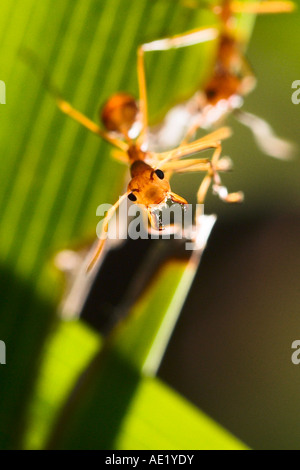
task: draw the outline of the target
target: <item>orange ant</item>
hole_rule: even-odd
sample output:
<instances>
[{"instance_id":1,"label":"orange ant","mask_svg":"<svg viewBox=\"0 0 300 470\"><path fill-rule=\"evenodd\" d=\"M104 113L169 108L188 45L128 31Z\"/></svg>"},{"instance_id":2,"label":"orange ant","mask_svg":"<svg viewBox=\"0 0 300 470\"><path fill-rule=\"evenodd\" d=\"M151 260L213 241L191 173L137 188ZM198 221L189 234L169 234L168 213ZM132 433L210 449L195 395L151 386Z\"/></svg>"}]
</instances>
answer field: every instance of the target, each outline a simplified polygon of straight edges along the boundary
<instances>
[{"instance_id":1,"label":"orange ant","mask_svg":"<svg viewBox=\"0 0 300 470\"><path fill-rule=\"evenodd\" d=\"M127 190L107 212L102 222L102 233L94 255L87 269L89 272L98 259L102 251L107 234L109 221L123 200L127 197L134 203L144 205L147 211L150 223L154 222L153 209L169 200L182 205L188 204L185 199L171 191L169 180L172 173L193 172L203 172L207 174L200 186L197 195L197 200L199 204L203 203L211 181L214 181L214 189L223 200L230 202L240 201L242 197L241 193L227 193L221 183L218 171L225 171L229 169L228 159L224 158L220 159L221 153L221 141L231 135L231 131L228 127L224 127L190 143L185 143L169 151L159 153L148 150L146 133L148 128L147 101L145 74L142 61L138 60L137 73L138 71L139 105L131 95L124 93L116 93L105 103L100 114L105 130L104 130L65 100L52 82L36 57L31 51L23 50L21 55L38 73L42 73L44 85L54 98L59 109L90 131L104 139L119 150L112 155L119 161L129 164L131 177ZM215 149L212 158L191 158L180 160L186 157L190 157L194 154L209 149ZM140 126L138 134L133 129Z\"/></svg>"},{"instance_id":2,"label":"orange ant","mask_svg":"<svg viewBox=\"0 0 300 470\"><path fill-rule=\"evenodd\" d=\"M243 52L244 45L242 40L234 30L235 22L234 14L245 13L256 14L290 12L296 7L292 1L279 1L243 2L228 0L223 0L222 4L212 7L214 13L220 18L221 26L218 35L218 47L213 71L211 77L205 85L203 91L197 92L193 98L183 105L176 106L168 113L164 123L152 138L162 146L170 144L172 139L167 129L173 130L182 113L187 118L185 124L188 129L184 140L185 144L195 133L200 128L206 129L214 125L227 114L232 112L238 120L251 129L260 148L266 153L279 158L288 158L293 152L295 146L274 136L272 129L264 120L239 109L243 103L243 97L252 91L256 84L256 80L252 70ZM201 28L186 33L144 44L139 47L140 61L143 61L145 52L150 51L167 50L173 48L183 47L197 43L197 35L203 39L212 28ZM191 6L195 7L194 2Z\"/></svg>"}]
</instances>

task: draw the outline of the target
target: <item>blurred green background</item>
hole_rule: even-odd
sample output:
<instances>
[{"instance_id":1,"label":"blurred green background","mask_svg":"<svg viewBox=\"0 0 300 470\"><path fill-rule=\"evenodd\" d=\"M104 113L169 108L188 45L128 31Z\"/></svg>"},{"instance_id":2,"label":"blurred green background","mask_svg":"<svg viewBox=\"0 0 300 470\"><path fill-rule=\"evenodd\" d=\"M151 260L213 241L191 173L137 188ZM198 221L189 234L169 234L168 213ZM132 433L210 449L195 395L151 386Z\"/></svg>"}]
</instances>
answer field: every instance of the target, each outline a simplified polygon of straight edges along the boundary
<instances>
[{"instance_id":1,"label":"blurred green background","mask_svg":"<svg viewBox=\"0 0 300 470\"><path fill-rule=\"evenodd\" d=\"M45 338L55 325L55 311L63 290L62 278L53 265L53 257L58 250L93 240L96 226L95 209L100 202L113 202L123 187L124 169L110 159L108 146L59 113L39 80L18 57L20 46L34 50L52 73L67 99L91 117L97 119L97 109L111 93L121 89L137 94L135 60L136 48L139 43L214 22L214 18L206 12L185 8L174 0L43 0L4 0L0 22L1 78L7 85L7 105L1 105L0 128L0 197L1 231L0 235L1 295L0 339L7 343L8 365L0 368L0 435L3 448L12 446L22 428L24 411L30 398ZM260 154L248 130L230 118L235 136L225 143L224 150L234 160L234 171L223 178L231 190L244 190L245 203L238 206L224 205L211 196L206 205L206 213L217 213L219 218L201 267L160 371L160 376L253 448L300 448L300 406L298 401L299 371L290 361L292 341L299 338L299 172L300 166L299 155L293 162L282 162ZM257 19L247 54L258 78L257 88L246 100L244 109L265 118L280 135L300 144L299 131L300 106L291 103L292 82L300 78L299 52L300 48L299 24L300 10L290 15L264 16ZM199 62L207 65L200 72L200 78L209 72L213 43L150 60L147 65L151 117L154 123L172 103L187 96L199 82ZM175 180L174 190L193 202L199 177L181 176Z\"/></svg>"}]
</instances>

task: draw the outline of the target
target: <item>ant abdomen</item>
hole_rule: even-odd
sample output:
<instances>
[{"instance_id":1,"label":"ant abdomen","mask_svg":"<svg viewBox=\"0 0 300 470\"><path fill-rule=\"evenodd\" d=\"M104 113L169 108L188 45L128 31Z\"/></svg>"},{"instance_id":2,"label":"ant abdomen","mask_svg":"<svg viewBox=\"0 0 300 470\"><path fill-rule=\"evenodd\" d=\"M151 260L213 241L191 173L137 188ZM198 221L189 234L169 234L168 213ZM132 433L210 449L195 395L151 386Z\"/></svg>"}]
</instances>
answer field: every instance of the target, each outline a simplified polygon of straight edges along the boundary
<instances>
[{"instance_id":1,"label":"ant abdomen","mask_svg":"<svg viewBox=\"0 0 300 470\"><path fill-rule=\"evenodd\" d=\"M100 117L105 127L108 131L113 131L118 132L124 135L128 135L128 133L137 120L139 111L136 100L129 94L121 92L112 95L104 105L102 109Z\"/></svg>"}]
</instances>

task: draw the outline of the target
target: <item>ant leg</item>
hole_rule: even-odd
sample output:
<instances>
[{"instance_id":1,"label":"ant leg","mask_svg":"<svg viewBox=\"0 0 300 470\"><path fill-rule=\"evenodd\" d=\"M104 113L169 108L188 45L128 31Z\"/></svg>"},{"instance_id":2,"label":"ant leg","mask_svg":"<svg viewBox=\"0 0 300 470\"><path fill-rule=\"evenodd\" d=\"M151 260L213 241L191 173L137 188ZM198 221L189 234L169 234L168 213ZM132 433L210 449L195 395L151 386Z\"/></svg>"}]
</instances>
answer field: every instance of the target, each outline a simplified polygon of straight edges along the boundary
<instances>
[{"instance_id":1,"label":"ant leg","mask_svg":"<svg viewBox=\"0 0 300 470\"><path fill-rule=\"evenodd\" d=\"M206 172L210 171L212 166L212 162L208 159L186 159L188 160L176 161L172 161L166 164L165 169L166 167L167 172L181 173L198 172ZM226 172L232 169L232 163L231 159L227 157L222 157L224 158L219 159L215 166L215 171L217 172L221 171Z\"/></svg>"},{"instance_id":2,"label":"ant leg","mask_svg":"<svg viewBox=\"0 0 300 470\"><path fill-rule=\"evenodd\" d=\"M43 84L52 97L55 99L56 104L61 111L79 123L93 133L98 135L116 147L126 152L128 148L128 144L119 139L113 137L107 132L103 130L95 123L82 113L74 108L62 96L59 90L52 80L50 75L44 67L39 58L29 49L24 48L20 50L19 54L23 60L27 63L36 74L41 77Z\"/></svg>"},{"instance_id":3,"label":"ant leg","mask_svg":"<svg viewBox=\"0 0 300 470\"><path fill-rule=\"evenodd\" d=\"M126 152L123 152L119 150L112 150L111 153L112 158L121 163L127 164L128 166L128 156Z\"/></svg>"},{"instance_id":4,"label":"ant leg","mask_svg":"<svg viewBox=\"0 0 300 470\"><path fill-rule=\"evenodd\" d=\"M137 141L141 146L145 141L146 134L148 127L148 107L147 94L146 77L145 70L144 55L143 46L139 46L137 52L137 69L139 92L139 105L142 118L142 129L138 138Z\"/></svg>"},{"instance_id":5,"label":"ant leg","mask_svg":"<svg viewBox=\"0 0 300 470\"><path fill-rule=\"evenodd\" d=\"M250 113L237 109L233 113L237 120L250 129L258 146L262 152L273 157L285 160L293 158L296 151L296 145L286 140L276 136L271 126L264 120Z\"/></svg>"},{"instance_id":6,"label":"ant leg","mask_svg":"<svg viewBox=\"0 0 300 470\"><path fill-rule=\"evenodd\" d=\"M99 136L121 150L125 152L128 150L128 144L119 139L113 137L107 132L103 130L95 123L82 113L74 108L73 108L71 104L59 97L55 97L55 100L58 107L63 113L69 116L90 131Z\"/></svg>"},{"instance_id":7,"label":"ant leg","mask_svg":"<svg viewBox=\"0 0 300 470\"><path fill-rule=\"evenodd\" d=\"M189 160L174 161L166 162L161 168L163 171L181 173L189 172L204 171L208 171L210 168L210 160L208 159L187 159Z\"/></svg>"},{"instance_id":8,"label":"ant leg","mask_svg":"<svg viewBox=\"0 0 300 470\"><path fill-rule=\"evenodd\" d=\"M178 48L185 47L216 39L219 34L218 30L215 28L197 28L184 33L165 38L142 44L140 47L142 53L150 51L160 51L169 50L174 48Z\"/></svg>"},{"instance_id":9,"label":"ant leg","mask_svg":"<svg viewBox=\"0 0 300 470\"><path fill-rule=\"evenodd\" d=\"M145 63L144 58L145 52L154 51L162 51L174 48L186 47L188 46L215 39L219 33L217 29L213 28L202 28L198 29L195 29L188 32L167 38L146 43L139 46L137 52L137 69L139 89L140 107L142 118L142 130L138 141L143 144L148 126L148 116L147 93L145 67Z\"/></svg>"},{"instance_id":10,"label":"ant leg","mask_svg":"<svg viewBox=\"0 0 300 470\"><path fill-rule=\"evenodd\" d=\"M215 150L212 159L210 163L210 168L207 174L200 185L200 186L197 192L197 203L202 205L204 203L208 190L213 179L215 175L215 172L213 168L215 167L218 161L221 154L221 145L219 144Z\"/></svg>"},{"instance_id":11,"label":"ant leg","mask_svg":"<svg viewBox=\"0 0 300 470\"><path fill-rule=\"evenodd\" d=\"M281 1L279 0L275 1L269 0L271 1L265 1L257 2L249 1L245 2L237 1L232 1L230 7L231 12L235 14L238 13L263 14L282 13L288 13L294 11L296 7L295 3L291 1Z\"/></svg>"},{"instance_id":12,"label":"ant leg","mask_svg":"<svg viewBox=\"0 0 300 470\"><path fill-rule=\"evenodd\" d=\"M232 132L230 128L228 127L223 127L213 131L206 135L200 138L199 140L203 141L202 142L215 140L218 141L223 140L230 137L232 134Z\"/></svg>"},{"instance_id":13,"label":"ant leg","mask_svg":"<svg viewBox=\"0 0 300 470\"><path fill-rule=\"evenodd\" d=\"M98 260L102 252L106 239L106 237L108 229L108 225L110 220L123 200L128 196L129 192L128 190L127 192L123 194L113 206L108 210L106 215L103 220L102 229L96 249L94 254L90 262L87 267L87 272L90 272L93 268Z\"/></svg>"},{"instance_id":14,"label":"ant leg","mask_svg":"<svg viewBox=\"0 0 300 470\"><path fill-rule=\"evenodd\" d=\"M256 14L283 13L288 13L294 11L297 5L292 1L288 0L287 1L275 0L263 0L258 3L257 1L236 1L232 0L229 4L230 12L233 14L245 13ZM201 7L200 3L195 0L183 0L183 4L188 8L196 9ZM212 7L209 5L205 5L209 8L210 6L213 11L219 12L222 7L218 5Z\"/></svg>"},{"instance_id":15,"label":"ant leg","mask_svg":"<svg viewBox=\"0 0 300 470\"><path fill-rule=\"evenodd\" d=\"M209 188L212 182L214 192L219 196L221 200L232 203L235 202L241 202L243 199L243 192L228 193L227 188L222 185L220 177L217 171L225 171L230 169L230 162L225 158L220 159L221 151L221 144L216 149L210 163L210 168L207 173L199 187L197 194L197 202L200 206L202 208ZM199 209L197 216L202 215L202 209L199 214Z\"/></svg>"},{"instance_id":16,"label":"ant leg","mask_svg":"<svg viewBox=\"0 0 300 470\"><path fill-rule=\"evenodd\" d=\"M158 154L154 154L154 156L159 163L158 166L159 167L167 162L171 160L175 160L183 157L188 156L201 151L213 148L218 148L219 144L219 141L227 138L231 136L231 129L228 127L223 127L195 141L188 144L177 147L176 149Z\"/></svg>"},{"instance_id":17,"label":"ant leg","mask_svg":"<svg viewBox=\"0 0 300 470\"><path fill-rule=\"evenodd\" d=\"M199 116L189 129L187 131L180 145L181 146L188 144L188 143L192 138L195 134L198 129L201 128L202 125L204 120L202 114L199 115Z\"/></svg>"},{"instance_id":18,"label":"ant leg","mask_svg":"<svg viewBox=\"0 0 300 470\"><path fill-rule=\"evenodd\" d=\"M235 203L242 202L244 197L242 191L230 193L229 194L226 187L222 185L221 179L218 171L223 171L230 168L228 164L228 160L226 158L220 160L221 150L221 145L215 151L212 158L211 163L211 167L208 173L207 177L205 177L198 191L197 196L197 200L199 204L203 204L208 190L211 182L213 183L213 192L219 196L219 198L225 202L231 203ZM223 164L224 159L225 161L225 167L227 164L227 168L224 169Z\"/></svg>"},{"instance_id":19,"label":"ant leg","mask_svg":"<svg viewBox=\"0 0 300 470\"><path fill-rule=\"evenodd\" d=\"M201 204L200 205L204 204L205 198L206 196L212 180L212 176L208 174L207 174L201 183L197 192L197 204Z\"/></svg>"}]
</instances>

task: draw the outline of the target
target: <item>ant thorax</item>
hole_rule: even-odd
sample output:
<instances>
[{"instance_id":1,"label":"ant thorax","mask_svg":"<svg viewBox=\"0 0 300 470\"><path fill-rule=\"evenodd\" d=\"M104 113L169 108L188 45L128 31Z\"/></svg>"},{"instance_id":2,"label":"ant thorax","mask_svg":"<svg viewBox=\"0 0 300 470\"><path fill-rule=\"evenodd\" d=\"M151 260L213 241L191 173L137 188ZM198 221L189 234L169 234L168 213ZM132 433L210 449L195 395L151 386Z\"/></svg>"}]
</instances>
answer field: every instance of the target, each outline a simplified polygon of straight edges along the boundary
<instances>
[{"instance_id":1,"label":"ant thorax","mask_svg":"<svg viewBox=\"0 0 300 470\"><path fill-rule=\"evenodd\" d=\"M142 150L140 146L135 144L132 144L128 149L127 153L129 158L129 162L131 165L135 162L139 161L146 162L149 160L149 153Z\"/></svg>"}]
</instances>

